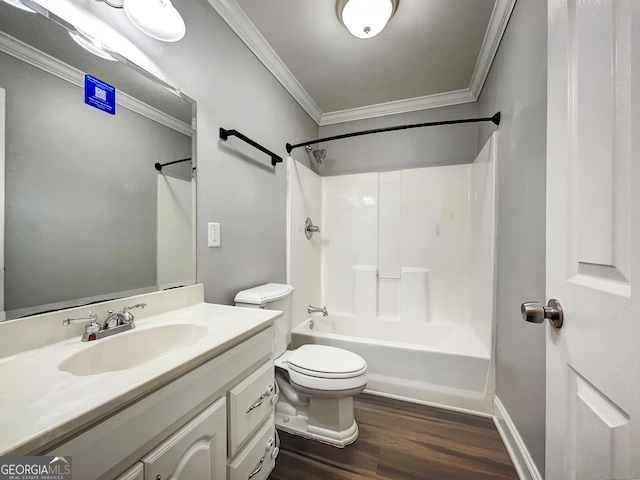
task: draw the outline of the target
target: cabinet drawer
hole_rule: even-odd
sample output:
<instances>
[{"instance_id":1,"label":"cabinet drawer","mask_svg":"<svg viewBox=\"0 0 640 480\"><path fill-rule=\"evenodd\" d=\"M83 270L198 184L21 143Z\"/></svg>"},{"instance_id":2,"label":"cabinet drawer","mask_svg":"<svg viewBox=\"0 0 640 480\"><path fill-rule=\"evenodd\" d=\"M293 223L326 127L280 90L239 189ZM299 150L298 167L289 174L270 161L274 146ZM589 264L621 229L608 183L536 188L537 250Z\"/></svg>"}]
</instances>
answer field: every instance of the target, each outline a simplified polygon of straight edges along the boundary
<instances>
[{"instance_id":1,"label":"cabinet drawer","mask_svg":"<svg viewBox=\"0 0 640 480\"><path fill-rule=\"evenodd\" d=\"M272 458L279 452L275 451L275 429L273 417L270 417L267 421L251 440L248 444L228 466L228 480L263 480L267 478L275 465L275 458Z\"/></svg>"},{"instance_id":2,"label":"cabinet drawer","mask_svg":"<svg viewBox=\"0 0 640 480\"><path fill-rule=\"evenodd\" d=\"M271 360L260 367L242 382L229 391L229 457L233 457L245 441L269 415L273 414L274 408L275 386L273 361Z\"/></svg>"},{"instance_id":3,"label":"cabinet drawer","mask_svg":"<svg viewBox=\"0 0 640 480\"><path fill-rule=\"evenodd\" d=\"M142 459L145 480L193 479L204 480L216 480L224 478L226 460L224 444L226 435L226 418L225 399L222 398L207 408Z\"/></svg>"}]
</instances>

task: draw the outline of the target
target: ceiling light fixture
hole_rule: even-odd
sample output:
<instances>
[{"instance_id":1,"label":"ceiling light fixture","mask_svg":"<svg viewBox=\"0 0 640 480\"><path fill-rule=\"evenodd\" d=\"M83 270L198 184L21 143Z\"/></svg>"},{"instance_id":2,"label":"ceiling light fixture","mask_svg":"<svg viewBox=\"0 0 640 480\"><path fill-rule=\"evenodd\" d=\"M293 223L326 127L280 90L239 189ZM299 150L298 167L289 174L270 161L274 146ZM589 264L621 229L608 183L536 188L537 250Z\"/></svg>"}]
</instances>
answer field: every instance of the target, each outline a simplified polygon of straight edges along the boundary
<instances>
[{"instance_id":1,"label":"ceiling light fixture","mask_svg":"<svg viewBox=\"0 0 640 480\"><path fill-rule=\"evenodd\" d=\"M371 38L379 34L385 27L390 19L394 14L398 6L399 0L338 0L336 6L337 15L341 22L349 31L354 36L358 38L365 39Z\"/></svg>"},{"instance_id":2,"label":"ceiling light fixture","mask_svg":"<svg viewBox=\"0 0 640 480\"><path fill-rule=\"evenodd\" d=\"M146 34L158 40L169 42L176 42L182 39L186 32L186 28L185 23L182 17L172 4L170 0L124 0L123 6L126 14L130 21L139 29Z\"/></svg>"},{"instance_id":3,"label":"ceiling light fixture","mask_svg":"<svg viewBox=\"0 0 640 480\"><path fill-rule=\"evenodd\" d=\"M21 10L29 12L34 13L35 11L22 3L20 0L3 0L4 2L9 4Z\"/></svg>"},{"instance_id":4,"label":"ceiling light fixture","mask_svg":"<svg viewBox=\"0 0 640 480\"><path fill-rule=\"evenodd\" d=\"M106 51L103 48L102 42L99 41L88 35L83 32L77 31L70 31L69 34L74 41L80 46L84 49L97 56L106 60L113 61L118 61L113 57Z\"/></svg>"}]
</instances>

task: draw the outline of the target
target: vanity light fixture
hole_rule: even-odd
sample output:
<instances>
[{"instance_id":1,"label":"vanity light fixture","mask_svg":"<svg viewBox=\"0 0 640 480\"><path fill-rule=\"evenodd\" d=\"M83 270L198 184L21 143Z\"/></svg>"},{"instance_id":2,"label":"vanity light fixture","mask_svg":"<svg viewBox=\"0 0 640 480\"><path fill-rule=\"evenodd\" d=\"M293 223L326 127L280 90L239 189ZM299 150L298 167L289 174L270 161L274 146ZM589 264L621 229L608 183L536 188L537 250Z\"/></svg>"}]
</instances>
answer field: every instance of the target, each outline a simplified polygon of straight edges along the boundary
<instances>
[{"instance_id":1,"label":"vanity light fixture","mask_svg":"<svg viewBox=\"0 0 640 480\"><path fill-rule=\"evenodd\" d=\"M118 61L106 51L103 48L102 42L98 40L91 37L83 32L77 30L75 31L70 31L69 34L72 39L81 47L93 54L97 56L106 60L113 61Z\"/></svg>"},{"instance_id":2,"label":"vanity light fixture","mask_svg":"<svg viewBox=\"0 0 640 480\"><path fill-rule=\"evenodd\" d=\"M176 42L182 39L186 32L186 26L182 17L176 8L172 5L171 0L122 0L117 4L109 0L98 0L113 8L123 9L129 19L139 30L155 39L166 42Z\"/></svg>"},{"instance_id":3,"label":"vanity light fixture","mask_svg":"<svg viewBox=\"0 0 640 480\"><path fill-rule=\"evenodd\" d=\"M399 0L338 0L336 6L336 12L338 17L341 22L349 31L354 36L361 39L366 39L374 37L384 29L390 19L394 14L398 6Z\"/></svg>"},{"instance_id":4,"label":"vanity light fixture","mask_svg":"<svg viewBox=\"0 0 640 480\"><path fill-rule=\"evenodd\" d=\"M35 13L35 11L26 5L24 4L19 0L3 0L4 2L9 4L21 10L33 13Z\"/></svg>"},{"instance_id":5,"label":"vanity light fixture","mask_svg":"<svg viewBox=\"0 0 640 480\"><path fill-rule=\"evenodd\" d=\"M182 39L186 32L186 28L185 23L182 17L172 4L170 0L124 0L123 6L126 14L130 21L139 29L146 34L158 40L168 42L176 42Z\"/></svg>"}]
</instances>

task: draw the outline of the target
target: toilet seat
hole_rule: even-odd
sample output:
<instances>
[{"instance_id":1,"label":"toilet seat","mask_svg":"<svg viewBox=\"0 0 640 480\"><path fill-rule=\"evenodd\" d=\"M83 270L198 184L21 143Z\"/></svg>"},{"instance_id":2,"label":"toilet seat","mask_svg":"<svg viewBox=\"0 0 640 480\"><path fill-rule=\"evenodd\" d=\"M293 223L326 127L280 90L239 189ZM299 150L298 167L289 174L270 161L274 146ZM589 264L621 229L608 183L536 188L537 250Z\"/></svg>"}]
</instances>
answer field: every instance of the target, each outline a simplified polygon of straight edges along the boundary
<instances>
[{"instance_id":1,"label":"toilet seat","mask_svg":"<svg viewBox=\"0 0 640 480\"><path fill-rule=\"evenodd\" d=\"M365 372L355 377L345 378L325 378L317 377L301 374L292 370L289 370L290 380L294 388L309 396L313 395L318 396L337 395L339 391L339 396L351 396L363 391L368 381L368 374Z\"/></svg>"},{"instance_id":2,"label":"toilet seat","mask_svg":"<svg viewBox=\"0 0 640 480\"><path fill-rule=\"evenodd\" d=\"M292 384L304 391L308 390L313 391L322 396L322 392L339 392L353 394L360 393L364 388L368 380L366 361L356 354L339 348L321 345L304 345L293 351L288 351L276 360L276 366L284 368L288 371Z\"/></svg>"},{"instance_id":3,"label":"toilet seat","mask_svg":"<svg viewBox=\"0 0 640 480\"><path fill-rule=\"evenodd\" d=\"M352 378L361 375L367 371L367 363L363 358L352 352L339 348L328 346L312 344L308 344L300 347L292 352L287 359L289 370L305 375L326 379L333 379Z\"/></svg>"}]
</instances>

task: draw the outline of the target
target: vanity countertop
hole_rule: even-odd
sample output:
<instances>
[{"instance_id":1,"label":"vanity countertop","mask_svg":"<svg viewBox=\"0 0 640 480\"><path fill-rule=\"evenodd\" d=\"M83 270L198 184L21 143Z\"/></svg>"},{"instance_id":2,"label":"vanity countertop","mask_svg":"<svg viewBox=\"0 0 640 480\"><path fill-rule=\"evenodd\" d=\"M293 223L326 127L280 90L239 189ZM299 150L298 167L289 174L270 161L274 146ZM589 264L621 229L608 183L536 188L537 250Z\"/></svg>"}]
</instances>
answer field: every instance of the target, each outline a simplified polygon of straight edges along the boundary
<instances>
[{"instance_id":1,"label":"vanity countertop","mask_svg":"<svg viewBox=\"0 0 640 480\"><path fill-rule=\"evenodd\" d=\"M0 377L2 384L0 395L0 455L23 455L45 451L46 447L105 418L115 411L135 401L270 326L283 313L275 311L199 303L136 321L136 329L92 342L81 342L80 337L67 340L0 359ZM169 352L151 361L123 370L83 376L75 376L57 367L71 356L98 343L133 333L142 339L141 331L164 325L186 323L206 327L206 333L194 343L177 351ZM127 350L118 353L127 356Z\"/></svg>"}]
</instances>

